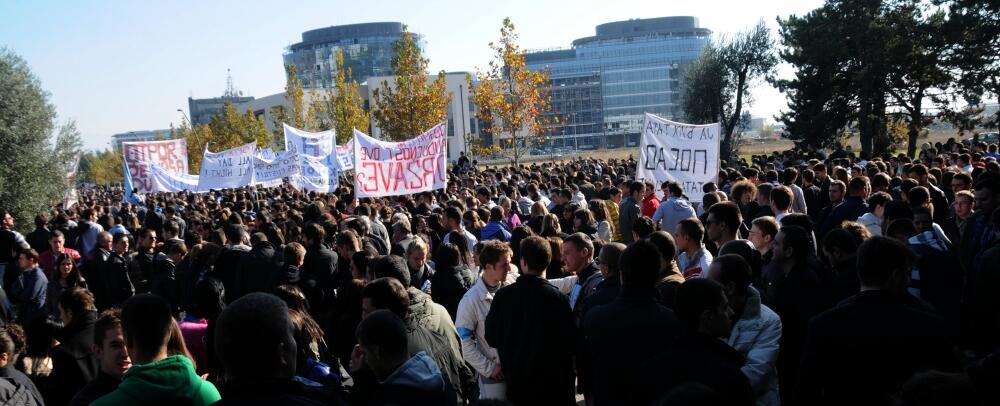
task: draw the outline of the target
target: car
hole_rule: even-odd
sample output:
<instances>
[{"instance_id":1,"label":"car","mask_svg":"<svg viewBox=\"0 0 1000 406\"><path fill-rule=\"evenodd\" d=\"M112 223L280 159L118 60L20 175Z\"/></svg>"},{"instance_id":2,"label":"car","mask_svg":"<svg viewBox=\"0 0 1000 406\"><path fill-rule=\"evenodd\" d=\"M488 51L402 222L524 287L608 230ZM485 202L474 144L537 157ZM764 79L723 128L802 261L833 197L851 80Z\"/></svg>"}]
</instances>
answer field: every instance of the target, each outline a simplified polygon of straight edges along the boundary
<instances>
[{"instance_id":1,"label":"car","mask_svg":"<svg viewBox=\"0 0 1000 406\"><path fill-rule=\"evenodd\" d=\"M989 143L997 143L1000 138L1000 132L987 132L978 134L978 141ZM966 144L971 144L976 137L975 135L963 141Z\"/></svg>"}]
</instances>

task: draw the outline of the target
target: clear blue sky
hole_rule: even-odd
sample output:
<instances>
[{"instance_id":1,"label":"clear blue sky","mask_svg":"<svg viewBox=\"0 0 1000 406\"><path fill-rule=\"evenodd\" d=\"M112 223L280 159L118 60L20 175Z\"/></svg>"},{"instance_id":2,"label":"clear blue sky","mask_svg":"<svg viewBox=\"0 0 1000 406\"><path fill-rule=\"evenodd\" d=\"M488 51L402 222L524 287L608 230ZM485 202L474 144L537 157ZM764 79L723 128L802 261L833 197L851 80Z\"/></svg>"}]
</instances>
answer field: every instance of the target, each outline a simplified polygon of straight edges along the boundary
<instances>
[{"instance_id":1,"label":"clear blue sky","mask_svg":"<svg viewBox=\"0 0 1000 406\"><path fill-rule=\"evenodd\" d=\"M107 148L112 133L162 128L181 123L179 108L187 109L187 97L219 97L225 88L226 68L231 68L236 87L248 95L260 97L282 91L284 79L281 55L285 47L300 40L302 31L334 25L381 21L399 21L409 25L411 31L425 34L431 71L467 71L487 64L491 57L487 44L497 38L503 17L512 17L523 48L531 49L569 46L571 40L593 34L595 25L610 21L677 15L699 16L701 24L719 34L736 32L764 19L776 33L775 17L805 13L823 3L819 0L648 1L644 0L566 1L510 0L478 1L312 1L177 1L51 1L47 2L7 1L0 3L0 47L6 46L26 59L55 104L61 119L76 119L87 148ZM755 89L752 114L771 116L784 107L782 95L763 84ZM790 75L789 67L782 67L781 75Z\"/></svg>"}]
</instances>

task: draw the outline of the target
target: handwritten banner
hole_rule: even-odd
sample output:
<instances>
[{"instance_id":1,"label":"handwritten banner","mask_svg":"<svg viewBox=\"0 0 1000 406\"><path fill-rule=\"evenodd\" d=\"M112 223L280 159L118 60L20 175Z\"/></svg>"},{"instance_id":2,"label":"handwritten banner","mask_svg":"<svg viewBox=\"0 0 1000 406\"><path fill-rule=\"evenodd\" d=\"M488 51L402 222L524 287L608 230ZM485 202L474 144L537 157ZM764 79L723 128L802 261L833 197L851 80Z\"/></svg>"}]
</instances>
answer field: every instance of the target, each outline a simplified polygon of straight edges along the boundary
<instances>
[{"instance_id":1,"label":"handwritten banner","mask_svg":"<svg viewBox=\"0 0 1000 406\"><path fill-rule=\"evenodd\" d=\"M637 168L636 178L653 181L658 187L661 182L667 181L678 182L686 194L692 201L701 202L704 193L702 187L705 183L715 181L719 168L720 124L696 125L679 123L667 120L646 112L644 120L640 146L640 157Z\"/></svg>"},{"instance_id":2,"label":"handwritten banner","mask_svg":"<svg viewBox=\"0 0 1000 406\"><path fill-rule=\"evenodd\" d=\"M354 139L342 145L337 145L335 150L339 171L346 171L354 169L354 162L355 158L354 151Z\"/></svg>"},{"instance_id":3,"label":"handwritten banner","mask_svg":"<svg viewBox=\"0 0 1000 406\"><path fill-rule=\"evenodd\" d=\"M213 189L236 188L250 185L253 181L256 146L255 141L234 148L216 153L209 152L206 148L204 152L199 180L198 189L204 191Z\"/></svg>"},{"instance_id":4,"label":"handwritten banner","mask_svg":"<svg viewBox=\"0 0 1000 406\"><path fill-rule=\"evenodd\" d=\"M356 197L376 197L409 194L445 188L447 180L447 138L447 124L443 122L412 139L401 142L385 142L377 140L359 131L354 130L355 180Z\"/></svg>"},{"instance_id":5,"label":"handwritten banner","mask_svg":"<svg viewBox=\"0 0 1000 406\"><path fill-rule=\"evenodd\" d=\"M131 179L131 184L141 193L150 193L154 191L151 177L148 171L148 163L154 163L170 173L188 174L188 160L186 140L181 138L170 140L160 141L126 142L122 144L125 165L127 165Z\"/></svg>"}]
</instances>

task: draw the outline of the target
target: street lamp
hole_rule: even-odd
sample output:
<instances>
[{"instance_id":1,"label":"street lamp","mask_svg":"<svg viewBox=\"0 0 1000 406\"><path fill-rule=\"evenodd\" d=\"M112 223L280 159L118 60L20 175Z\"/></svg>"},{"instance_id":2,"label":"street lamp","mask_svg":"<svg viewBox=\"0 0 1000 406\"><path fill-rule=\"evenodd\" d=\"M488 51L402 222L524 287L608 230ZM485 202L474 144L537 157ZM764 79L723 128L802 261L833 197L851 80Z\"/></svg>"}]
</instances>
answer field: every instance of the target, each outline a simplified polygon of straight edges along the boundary
<instances>
[{"instance_id":1,"label":"street lamp","mask_svg":"<svg viewBox=\"0 0 1000 406\"><path fill-rule=\"evenodd\" d=\"M190 124L190 130L194 134L199 145L203 144L202 143L198 134L197 131L194 131L193 124L186 114L182 109L177 109L176 111L181 113L183 119L187 121L186 122Z\"/></svg>"}]
</instances>

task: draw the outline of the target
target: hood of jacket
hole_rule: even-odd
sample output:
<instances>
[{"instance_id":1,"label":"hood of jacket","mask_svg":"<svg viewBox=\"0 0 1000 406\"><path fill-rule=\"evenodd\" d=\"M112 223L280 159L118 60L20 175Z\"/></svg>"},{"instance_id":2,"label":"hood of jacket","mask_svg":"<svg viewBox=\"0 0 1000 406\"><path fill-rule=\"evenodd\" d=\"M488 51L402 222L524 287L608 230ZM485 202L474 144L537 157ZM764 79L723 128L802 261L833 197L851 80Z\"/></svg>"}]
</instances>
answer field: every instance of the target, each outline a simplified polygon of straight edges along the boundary
<instances>
[{"instance_id":1,"label":"hood of jacket","mask_svg":"<svg viewBox=\"0 0 1000 406\"><path fill-rule=\"evenodd\" d=\"M661 202L661 205L667 204L669 209L675 212L686 212L689 210L693 210L691 204L687 200L678 198L671 197L664 202Z\"/></svg>"},{"instance_id":2,"label":"hood of jacket","mask_svg":"<svg viewBox=\"0 0 1000 406\"><path fill-rule=\"evenodd\" d=\"M439 368L433 359L422 351L416 354L400 366L381 383L385 385L394 385L410 387L429 392L442 393L446 390L445 385L445 381Z\"/></svg>"},{"instance_id":3,"label":"hood of jacket","mask_svg":"<svg viewBox=\"0 0 1000 406\"><path fill-rule=\"evenodd\" d=\"M140 365L134 365L126 372L118 389L125 394L134 399L159 399L159 404L182 404L199 397L202 385L211 385L196 374L190 360L183 356L175 355L156 362Z\"/></svg>"}]
</instances>

